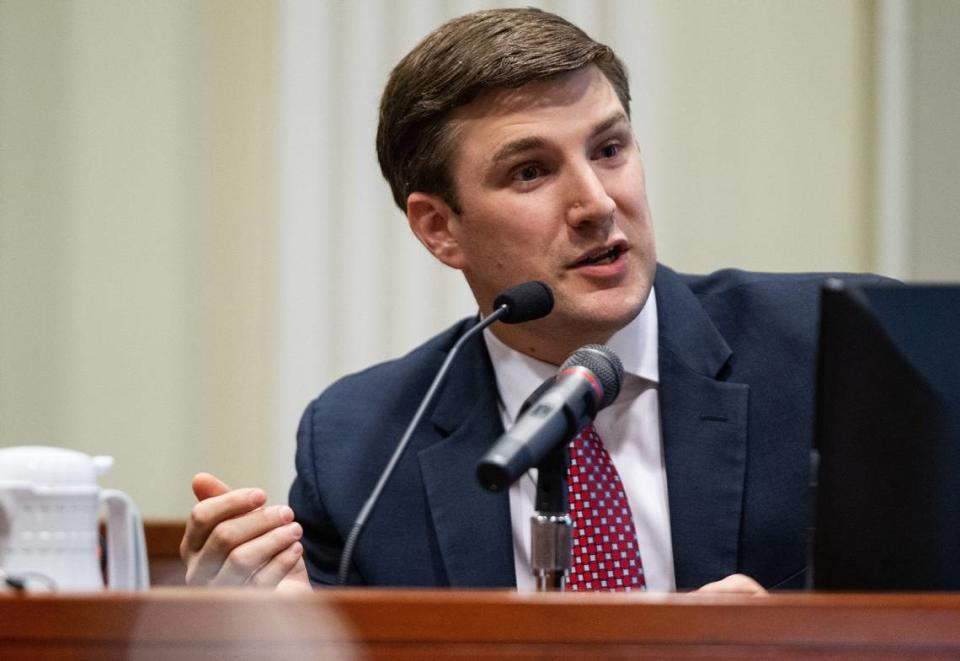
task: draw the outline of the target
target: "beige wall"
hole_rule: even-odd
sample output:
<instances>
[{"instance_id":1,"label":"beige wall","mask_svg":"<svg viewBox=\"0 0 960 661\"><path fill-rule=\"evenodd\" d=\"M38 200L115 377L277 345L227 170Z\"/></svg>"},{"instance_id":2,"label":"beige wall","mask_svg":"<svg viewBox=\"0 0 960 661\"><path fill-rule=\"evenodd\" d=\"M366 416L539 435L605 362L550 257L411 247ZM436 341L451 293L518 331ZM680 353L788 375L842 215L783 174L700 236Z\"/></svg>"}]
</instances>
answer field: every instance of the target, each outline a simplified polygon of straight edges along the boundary
<instances>
[{"instance_id":1,"label":"beige wall","mask_svg":"<svg viewBox=\"0 0 960 661\"><path fill-rule=\"evenodd\" d=\"M657 107L644 140L660 258L679 269L703 272L726 266L765 270L865 270L873 268L870 251L872 48L873 9L869 2L724 2L663 1L655 3L657 74L650 89L637 89L637 94L653 94Z\"/></svg>"},{"instance_id":2,"label":"beige wall","mask_svg":"<svg viewBox=\"0 0 960 661\"><path fill-rule=\"evenodd\" d=\"M237 483L258 483L268 448L272 391L273 248L275 4L267 2L45 1L0 1L0 407L0 445L51 444L114 455L118 463L104 482L129 491L148 515L181 515L190 505L189 478L198 468L214 463Z\"/></svg>"},{"instance_id":3,"label":"beige wall","mask_svg":"<svg viewBox=\"0 0 960 661\"><path fill-rule=\"evenodd\" d=\"M914 36L912 94L913 99L912 182L910 250L911 278L925 281L960 280L960 38L960 4L954 0L924 0L913 5L913 28Z\"/></svg>"},{"instance_id":4,"label":"beige wall","mask_svg":"<svg viewBox=\"0 0 960 661\"><path fill-rule=\"evenodd\" d=\"M117 456L117 467L103 482L129 491L148 515L180 516L190 507L189 476L199 469L213 470L235 484L270 484L274 464L291 464L288 448L278 458L276 416L278 307L284 294L278 275L280 165L277 160L282 3L262 1L0 0L0 445L35 443L62 445ZM774 270L875 268L873 210L875 2L803 2L658 0L642 3L613 1L539 3L580 20L627 59L633 74L638 134L646 160L660 256L680 269L702 271L728 265ZM363 80L369 89L320 88L319 108L373 101L390 64L369 59L422 36L419 26L483 4L434 0L408 4L374 1L322 4L335 44L358 47L362 76L343 71L329 80ZM358 229L340 232L352 206L339 197L354 189L387 194L377 172L343 185L342 170L359 171L361 161L338 152L324 155L319 242L349 269L358 246L335 243L342 236L363 239ZM385 357L420 340L424 334L405 322L395 280L413 294L425 283L406 273L380 273L368 292L386 292L379 322L361 330L384 338L364 362ZM913 233L919 273L957 277L955 250L939 250L939 261L926 259L941 246L957 246L950 201L934 229ZM957 150L946 149L934 160L921 160L916 174L934 188L950 189ZM347 365L343 341L318 348L288 347L291 356L310 355L313 374L323 365ZM324 128L342 150L372 150L367 126L359 138L338 122ZM956 4L924 3L924 26L949 34ZM329 290L349 299L348 277L336 271L306 293L305 303ZM923 58L946 58L946 76L955 69L955 49L923 49ZM344 330L331 314L317 321L329 338ZM443 320L460 315L446 299L430 316ZM373 221L400 224L399 214L388 209ZM397 242L380 237L383 250L398 250ZM426 255L390 257L407 265ZM941 199L925 188L923 200ZM941 132L923 138L935 144Z\"/></svg>"}]
</instances>

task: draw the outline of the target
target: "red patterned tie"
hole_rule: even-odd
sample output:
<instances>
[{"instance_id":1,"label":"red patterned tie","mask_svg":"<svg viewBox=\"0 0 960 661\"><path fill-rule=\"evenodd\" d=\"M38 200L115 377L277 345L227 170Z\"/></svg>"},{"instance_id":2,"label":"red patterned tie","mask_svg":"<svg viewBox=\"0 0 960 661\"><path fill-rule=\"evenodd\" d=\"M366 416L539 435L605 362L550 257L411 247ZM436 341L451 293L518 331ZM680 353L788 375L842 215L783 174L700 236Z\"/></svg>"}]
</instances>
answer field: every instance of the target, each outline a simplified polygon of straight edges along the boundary
<instances>
[{"instance_id":1,"label":"red patterned tie","mask_svg":"<svg viewBox=\"0 0 960 661\"><path fill-rule=\"evenodd\" d=\"M619 475L593 426L589 424L570 444L569 492L569 510L574 525L572 567L567 586L571 591L617 591L644 590L646 586L631 510Z\"/></svg>"}]
</instances>

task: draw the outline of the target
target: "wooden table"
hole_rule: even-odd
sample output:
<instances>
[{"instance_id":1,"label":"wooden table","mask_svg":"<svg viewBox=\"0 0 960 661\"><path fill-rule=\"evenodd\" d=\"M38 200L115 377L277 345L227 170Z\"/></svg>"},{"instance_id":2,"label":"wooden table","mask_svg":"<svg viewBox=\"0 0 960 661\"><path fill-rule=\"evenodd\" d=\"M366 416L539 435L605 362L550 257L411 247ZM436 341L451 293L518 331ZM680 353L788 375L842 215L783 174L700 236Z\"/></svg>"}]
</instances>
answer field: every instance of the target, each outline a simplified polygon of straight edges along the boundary
<instances>
[{"instance_id":1,"label":"wooden table","mask_svg":"<svg viewBox=\"0 0 960 661\"><path fill-rule=\"evenodd\" d=\"M722 658L807 659L814 657L838 659L960 659L960 595L888 595L781 594L764 597L681 594L522 594L504 591L468 591L337 589L290 596L255 590L163 588L140 594L106 593L91 595L19 595L0 592L0 659L231 659L346 658L388 659L509 658L538 659L579 658Z\"/></svg>"}]
</instances>

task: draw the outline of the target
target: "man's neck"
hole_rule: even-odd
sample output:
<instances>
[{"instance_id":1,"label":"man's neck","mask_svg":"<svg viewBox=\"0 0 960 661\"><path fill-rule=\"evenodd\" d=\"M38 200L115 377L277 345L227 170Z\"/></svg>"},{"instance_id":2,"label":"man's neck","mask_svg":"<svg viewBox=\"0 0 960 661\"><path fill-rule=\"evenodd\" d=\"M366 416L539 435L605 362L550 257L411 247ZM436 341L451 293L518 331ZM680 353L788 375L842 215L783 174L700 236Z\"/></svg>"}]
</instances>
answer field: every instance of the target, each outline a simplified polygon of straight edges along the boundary
<instances>
[{"instance_id":1,"label":"man's neck","mask_svg":"<svg viewBox=\"0 0 960 661\"><path fill-rule=\"evenodd\" d=\"M603 343L621 359L625 372L651 383L659 383L659 329L656 299L652 289L651 294L640 313L631 321L611 336L600 342L581 341L557 352L560 357L553 360L542 358L540 352L523 352L505 343L494 331L503 329L502 325L494 325L484 331L485 340L498 375L498 385L502 395L518 392L516 383L502 383L500 369L505 363L525 365L519 372L532 374L531 378L534 386L538 384L552 372L549 366L561 364L575 351L585 344ZM529 379L521 379L522 383L519 388L524 397L532 390ZM510 408L508 398L503 400ZM518 407L522 400L515 402ZM547 371L542 373L544 366Z\"/></svg>"},{"instance_id":2,"label":"man's neck","mask_svg":"<svg viewBox=\"0 0 960 661\"><path fill-rule=\"evenodd\" d=\"M565 330L559 331L552 326L535 321L525 324L512 325L508 324L496 324L490 327L490 331L504 344L514 350L539 360L559 366L576 350L587 344L605 344L617 329L591 329L590 332Z\"/></svg>"}]
</instances>

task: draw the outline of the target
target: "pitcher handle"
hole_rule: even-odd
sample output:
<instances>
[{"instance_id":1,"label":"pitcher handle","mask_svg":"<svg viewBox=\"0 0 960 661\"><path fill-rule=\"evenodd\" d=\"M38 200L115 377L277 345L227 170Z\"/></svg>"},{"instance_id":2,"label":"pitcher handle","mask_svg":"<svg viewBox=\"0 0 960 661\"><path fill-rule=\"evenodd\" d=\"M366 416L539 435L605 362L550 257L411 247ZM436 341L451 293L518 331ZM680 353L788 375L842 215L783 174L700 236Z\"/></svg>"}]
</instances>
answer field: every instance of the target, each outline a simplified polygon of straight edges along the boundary
<instances>
[{"instance_id":1,"label":"pitcher handle","mask_svg":"<svg viewBox=\"0 0 960 661\"><path fill-rule=\"evenodd\" d=\"M126 493L112 489L101 490L100 500L107 505L107 560L108 588L112 590L145 590L149 588L148 562L142 521L137 507Z\"/></svg>"},{"instance_id":2,"label":"pitcher handle","mask_svg":"<svg viewBox=\"0 0 960 661\"><path fill-rule=\"evenodd\" d=\"M2 490L0 490L0 536L11 541L12 529L12 514L15 510L11 501L12 499ZM4 560L2 551L5 549L0 548L0 564Z\"/></svg>"}]
</instances>

